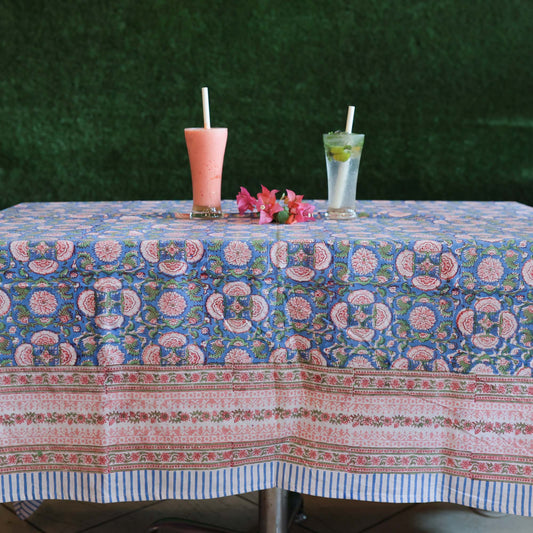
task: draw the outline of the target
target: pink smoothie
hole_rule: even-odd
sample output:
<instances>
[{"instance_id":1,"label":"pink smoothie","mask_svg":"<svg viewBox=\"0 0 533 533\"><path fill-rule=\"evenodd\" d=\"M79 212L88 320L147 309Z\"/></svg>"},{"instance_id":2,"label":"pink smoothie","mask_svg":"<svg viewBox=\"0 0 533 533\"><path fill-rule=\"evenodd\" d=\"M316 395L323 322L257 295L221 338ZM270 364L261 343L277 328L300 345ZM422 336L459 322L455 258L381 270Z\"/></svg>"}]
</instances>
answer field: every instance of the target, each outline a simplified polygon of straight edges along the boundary
<instances>
[{"instance_id":1,"label":"pink smoothie","mask_svg":"<svg viewBox=\"0 0 533 533\"><path fill-rule=\"evenodd\" d=\"M227 128L185 128L185 137L190 162L193 192L193 209L212 208L221 208L221 181L224 156L228 132Z\"/></svg>"}]
</instances>

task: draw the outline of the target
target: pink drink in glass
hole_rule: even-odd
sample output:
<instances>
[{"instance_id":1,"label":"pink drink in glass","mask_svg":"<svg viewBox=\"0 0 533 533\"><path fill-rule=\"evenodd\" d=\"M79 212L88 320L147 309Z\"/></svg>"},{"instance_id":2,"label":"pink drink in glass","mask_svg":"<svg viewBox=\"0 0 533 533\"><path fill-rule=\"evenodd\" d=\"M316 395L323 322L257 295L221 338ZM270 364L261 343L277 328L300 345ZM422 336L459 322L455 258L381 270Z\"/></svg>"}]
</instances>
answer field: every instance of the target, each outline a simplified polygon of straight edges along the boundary
<instances>
[{"instance_id":1,"label":"pink drink in glass","mask_svg":"<svg viewBox=\"0 0 533 533\"><path fill-rule=\"evenodd\" d=\"M190 165L193 191L193 208L191 214L191 218L217 218L222 216L221 203L221 184L223 164L228 132L227 128L187 128L184 130Z\"/></svg>"}]
</instances>

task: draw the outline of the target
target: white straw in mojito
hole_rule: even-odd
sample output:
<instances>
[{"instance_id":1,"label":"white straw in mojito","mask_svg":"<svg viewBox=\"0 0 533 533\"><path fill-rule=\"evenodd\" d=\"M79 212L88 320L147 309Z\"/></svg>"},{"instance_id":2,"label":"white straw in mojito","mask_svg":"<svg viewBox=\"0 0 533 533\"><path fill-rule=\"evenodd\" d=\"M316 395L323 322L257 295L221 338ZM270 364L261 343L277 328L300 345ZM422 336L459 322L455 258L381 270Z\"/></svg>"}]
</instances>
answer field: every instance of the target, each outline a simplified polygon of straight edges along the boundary
<instances>
[{"instance_id":1,"label":"white straw in mojito","mask_svg":"<svg viewBox=\"0 0 533 533\"><path fill-rule=\"evenodd\" d=\"M333 194L333 198L331 200L330 205L333 209L337 209L341 208L345 190L347 177L350 164L350 160L340 163L338 176ZM352 133L355 107L353 106L349 106L347 116L346 124L345 133Z\"/></svg>"},{"instance_id":2,"label":"white straw in mojito","mask_svg":"<svg viewBox=\"0 0 533 533\"><path fill-rule=\"evenodd\" d=\"M347 119L346 123L346 127L345 129L346 133L352 133L354 118L355 107L353 106L349 106L348 109Z\"/></svg>"},{"instance_id":3,"label":"white straw in mojito","mask_svg":"<svg viewBox=\"0 0 533 533\"><path fill-rule=\"evenodd\" d=\"M210 120L209 102L208 89L207 87L202 87L202 99L203 109L204 127L205 129L209 129L211 127Z\"/></svg>"}]
</instances>

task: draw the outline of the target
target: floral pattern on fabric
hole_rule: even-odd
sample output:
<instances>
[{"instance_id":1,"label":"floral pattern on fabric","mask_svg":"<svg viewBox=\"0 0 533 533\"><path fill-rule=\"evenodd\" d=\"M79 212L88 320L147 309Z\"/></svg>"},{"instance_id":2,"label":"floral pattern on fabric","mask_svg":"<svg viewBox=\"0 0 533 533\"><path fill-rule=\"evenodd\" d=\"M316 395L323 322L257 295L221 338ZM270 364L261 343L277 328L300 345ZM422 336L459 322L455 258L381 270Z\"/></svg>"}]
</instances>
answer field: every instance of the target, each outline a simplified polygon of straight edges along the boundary
<instances>
[{"instance_id":1,"label":"floral pattern on fabric","mask_svg":"<svg viewBox=\"0 0 533 533\"><path fill-rule=\"evenodd\" d=\"M237 215L234 203L224 202L223 209L230 214L220 220L196 221L185 218L188 202L149 202L21 204L0 213L0 364L5 365L186 365L297 362L334 367L416 370L485 374L533 374L533 209L517 203L435 202L359 202L359 217L353 221L332 221L320 217L304 225L259 225L255 218ZM318 211L324 208L323 202L315 202Z\"/></svg>"}]
</instances>

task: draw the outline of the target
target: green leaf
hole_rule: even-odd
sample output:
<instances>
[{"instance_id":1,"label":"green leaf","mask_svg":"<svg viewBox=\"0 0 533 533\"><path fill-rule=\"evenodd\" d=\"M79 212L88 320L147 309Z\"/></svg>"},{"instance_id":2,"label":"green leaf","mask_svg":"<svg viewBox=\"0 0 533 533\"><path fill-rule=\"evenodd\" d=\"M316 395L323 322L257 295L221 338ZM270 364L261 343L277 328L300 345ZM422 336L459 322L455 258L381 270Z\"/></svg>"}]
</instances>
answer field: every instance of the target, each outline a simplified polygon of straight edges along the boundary
<instances>
[{"instance_id":1,"label":"green leaf","mask_svg":"<svg viewBox=\"0 0 533 533\"><path fill-rule=\"evenodd\" d=\"M287 221L289 217L289 212L286 208L285 210L279 212L274 215L276 222L283 224L287 223Z\"/></svg>"}]
</instances>

